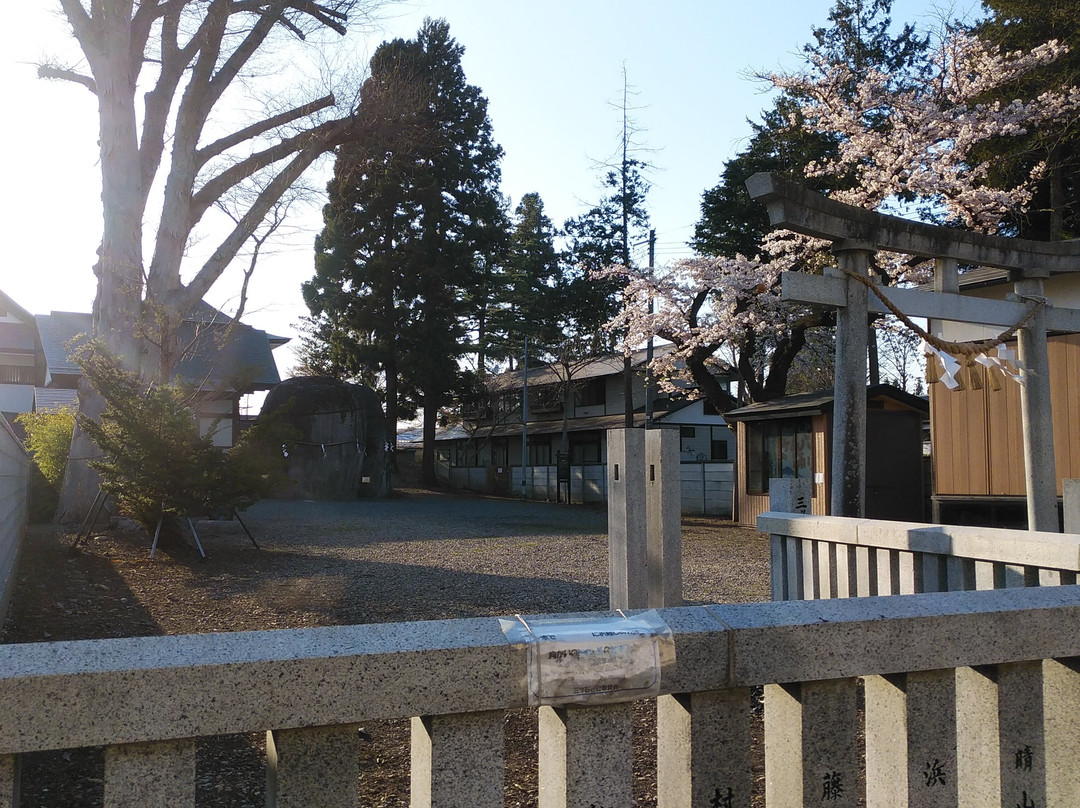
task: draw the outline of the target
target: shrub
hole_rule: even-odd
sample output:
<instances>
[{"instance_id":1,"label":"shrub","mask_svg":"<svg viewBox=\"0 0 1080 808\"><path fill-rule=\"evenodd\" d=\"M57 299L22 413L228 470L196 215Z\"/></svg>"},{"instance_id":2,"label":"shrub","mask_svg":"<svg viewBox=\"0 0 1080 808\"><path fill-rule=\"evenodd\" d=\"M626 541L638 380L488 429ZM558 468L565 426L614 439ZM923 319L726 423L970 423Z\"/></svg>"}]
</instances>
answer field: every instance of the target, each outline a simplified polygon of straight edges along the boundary
<instances>
[{"instance_id":1,"label":"shrub","mask_svg":"<svg viewBox=\"0 0 1080 808\"><path fill-rule=\"evenodd\" d=\"M69 453L76 417L73 409L56 410L25 413L16 416L16 421L26 432L26 446L34 461L50 485L58 489L62 481Z\"/></svg>"},{"instance_id":2,"label":"shrub","mask_svg":"<svg viewBox=\"0 0 1080 808\"><path fill-rule=\"evenodd\" d=\"M194 514L230 513L247 508L261 497L271 495L284 475L280 446L286 442L279 426L268 424L248 430L233 448L224 451L213 445L211 438L201 436L192 407L196 393L177 384L147 385L135 374L124 369L99 342L87 341L72 354L90 384L106 402L99 422L79 416L78 422L99 448L101 456L89 464L102 476L102 489L111 495L125 513L153 533L162 517L175 526L178 518ZM278 451L260 449L264 446L276 446Z\"/></svg>"},{"instance_id":3,"label":"shrub","mask_svg":"<svg viewBox=\"0 0 1080 808\"><path fill-rule=\"evenodd\" d=\"M31 520L35 522L47 522L53 517L58 503L59 493L69 453L76 417L73 409L56 410L25 413L16 416L16 420L26 434L26 447L34 462L36 469L31 485Z\"/></svg>"}]
</instances>

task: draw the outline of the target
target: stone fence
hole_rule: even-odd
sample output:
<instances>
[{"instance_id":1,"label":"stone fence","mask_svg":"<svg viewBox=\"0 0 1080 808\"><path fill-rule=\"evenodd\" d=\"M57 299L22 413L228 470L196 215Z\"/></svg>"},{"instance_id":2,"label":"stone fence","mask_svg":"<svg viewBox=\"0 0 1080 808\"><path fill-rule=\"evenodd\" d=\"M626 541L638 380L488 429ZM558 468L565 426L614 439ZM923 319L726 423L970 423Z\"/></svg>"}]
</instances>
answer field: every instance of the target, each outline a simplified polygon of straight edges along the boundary
<instances>
[{"instance_id":1,"label":"stone fence","mask_svg":"<svg viewBox=\"0 0 1080 808\"><path fill-rule=\"evenodd\" d=\"M753 738L764 732L768 808L809 805L866 806L978 805L1073 806L1080 791L1080 675L1069 660L1080 655L1080 587L931 594L906 597L666 608L649 614L669 630L675 653L657 656L658 806L750 806ZM529 705L547 655L506 628L536 618L512 621L489 618L412 623L0 646L0 806L17 805L20 754L39 751L104 745L104 805L194 805L197 737L267 731L268 802L281 808L355 805L360 722L411 717L411 805L481 808L504 805L504 712ZM632 805L631 703L591 703L538 707L540 808ZM763 725L756 707L761 685L766 693ZM860 712L860 687L865 687L865 712Z\"/></svg>"},{"instance_id":2,"label":"stone fence","mask_svg":"<svg viewBox=\"0 0 1080 808\"><path fill-rule=\"evenodd\" d=\"M10 595L15 568L27 523L29 508L29 486L31 467L31 460L5 418L0 414L0 625L3 624Z\"/></svg>"},{"instance_id":3,"label":"stone fence","mask_svg":"<svg viewBox=\"0 0 1080 808\"><path fill-rule=\"evenodd\" d=\"M1075 584L1080 566L1080 535L977 527L941 525L769 512L758 517L758 530L771 535L771 565L772 599L776 601L978 590Z\"/></svg>"}]
</instances>

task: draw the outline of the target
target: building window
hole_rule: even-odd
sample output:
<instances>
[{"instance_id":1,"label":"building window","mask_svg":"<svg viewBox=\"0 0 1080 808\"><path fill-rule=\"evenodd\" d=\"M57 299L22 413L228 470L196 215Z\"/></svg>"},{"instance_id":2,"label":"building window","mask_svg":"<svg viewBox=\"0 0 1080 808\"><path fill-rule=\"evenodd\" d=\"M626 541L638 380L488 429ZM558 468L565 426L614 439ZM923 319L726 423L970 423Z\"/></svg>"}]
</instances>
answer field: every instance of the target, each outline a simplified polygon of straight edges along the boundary
<instances>
[{"instance_id":1,"label":"building window","mask_svg":"<svg viewBox=\"0 0 1080 808\"><path fill-rule=\"evenodd\" d=\"M552 464L551 440L549 435L541 435L528 438L528 465L533 466L544 466Z\"/></svg>"},{"instance_id":2,"label":"building window","mask_svg":"<svg viewBox=\"0 0 1080 808\"><path fill-rule=\"evenodd\" d=\"M781 421L748 422L746 426L747 456L747 489L750 493L759 494L768 493L769 478L790 478L813 479L813 456L812 421L808 418Z\"/></svg>"},{"instance_id":3,"label":"building window","mask_svg":"<svg viewBox=\"0 0 1080 808\"><path fill-rule=\"evenodd\" d=\"M36 377L36 369L32 366L22 366L0 365L0 383L34 385Z\"/></svg>"},{"instance_id":4,"label":"building window","mask_svg":"<svg viewBox=\"0 0 1080 808\"><path fill-rule=\"evenodd\" d=\"M477 467L482 465L479 456L479 441L465 439L456 441L454 445L453 464L456 467Z\"/></svg>"},{"instance_id":5,"label":"building window","mask_svg":"<svg viewBox=\"0 0 1080 808\"><path fill-rule=\"evenodd\" d=\"M601 463L601 454L600 441L599 437L582 437L571 439L571 462L573 465L596 464Z\"/></svg>"},{"instance_id":6,"label":"building window","mask_svg":"<svg viewBox=\"0 0 1080 808\"><path fill-rule=\"evenodd\" d=\"M730 428L723 426L717 427L715 426L710 428L710 459L714 461L727 461L731 459L730 450L730 443L733 438L733 434Z\"/></svg>"},{"instance_id":7,"label":"building window","mask_svg":"<svg viewBox=\"0 0 1080 808\"><path fill-rule=\"evenodd\" d=\"M582 407L603 406L606 402L606 384L603 376L578 382L574 388L574 396L576 407Z\"/></svg>"}]
</instances>

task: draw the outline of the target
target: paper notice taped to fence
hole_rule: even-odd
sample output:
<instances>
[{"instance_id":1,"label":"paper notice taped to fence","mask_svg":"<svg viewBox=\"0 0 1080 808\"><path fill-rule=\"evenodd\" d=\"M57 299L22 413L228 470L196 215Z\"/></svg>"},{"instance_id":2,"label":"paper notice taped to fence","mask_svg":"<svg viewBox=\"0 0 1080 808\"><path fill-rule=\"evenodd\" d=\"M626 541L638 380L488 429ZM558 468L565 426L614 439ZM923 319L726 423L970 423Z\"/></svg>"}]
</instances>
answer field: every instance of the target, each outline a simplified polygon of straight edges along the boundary
<instances>
[{"instance_id":1,"label":"paper notice taped to fence","mask_svg":"<svg viewBox=\"0 0 1080 808\"><path fill-rule=\"evenodd\" d=\"M528 644L528 681L530 706L551 705L612 703L659 696L662 669L674 662L674 644L670 629L655 610L630 616L560 619L503 621L503 628L510 642Z\"/></svg>"}]
</instances>

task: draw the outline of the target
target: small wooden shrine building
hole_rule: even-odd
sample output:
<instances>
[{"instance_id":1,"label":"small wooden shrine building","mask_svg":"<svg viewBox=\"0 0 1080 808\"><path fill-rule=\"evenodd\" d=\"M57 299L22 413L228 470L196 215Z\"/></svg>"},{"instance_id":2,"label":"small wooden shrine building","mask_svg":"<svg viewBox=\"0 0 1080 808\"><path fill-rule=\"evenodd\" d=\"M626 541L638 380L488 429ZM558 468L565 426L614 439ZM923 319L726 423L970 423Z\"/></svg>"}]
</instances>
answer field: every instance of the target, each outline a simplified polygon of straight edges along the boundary
<instances>
[{"instance_id":1,"label":"small wooden shrine building","mask_svg":"<svg viewBox=\"0 0 1080 808\"><path fill-rule=\"evenodd\" d=\"M833 451L832 415L835 398L832 389L804 394L792 395L735 409L724 416L736 428L736 520L743 525L755 525L758 515L769 510L769 478L800 478L812 481L811 513L830 515L830 470ZM866 387L867 443L865 507L868 518L921 521L928 517L924 470L923 425L929 414L929 402L891 385L879 384Z\"/></svg>"}]
</instances>

